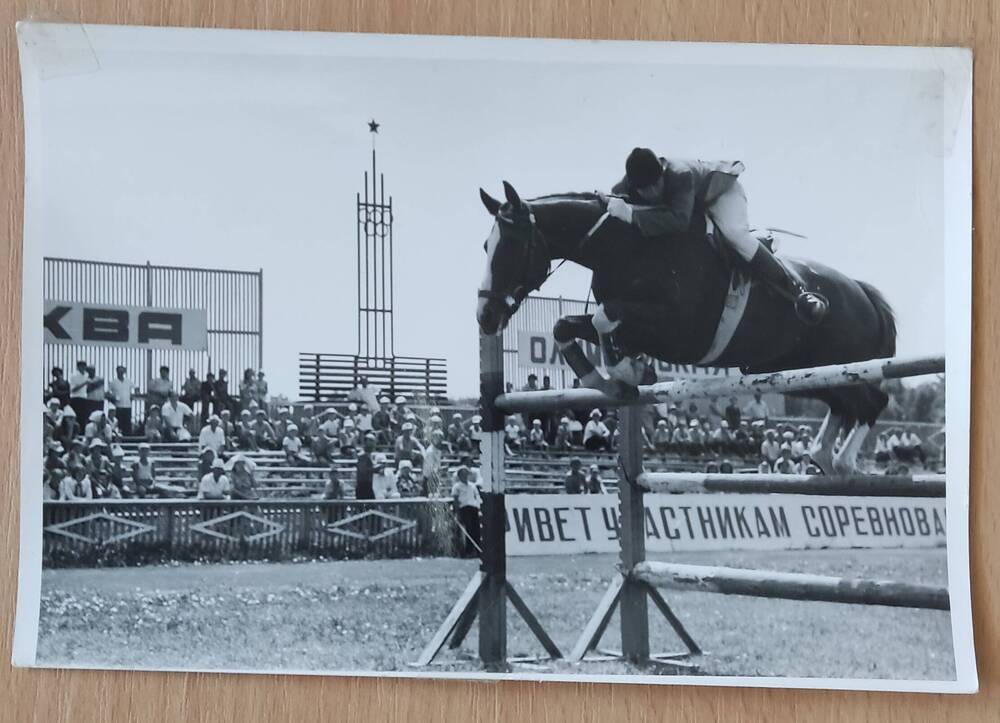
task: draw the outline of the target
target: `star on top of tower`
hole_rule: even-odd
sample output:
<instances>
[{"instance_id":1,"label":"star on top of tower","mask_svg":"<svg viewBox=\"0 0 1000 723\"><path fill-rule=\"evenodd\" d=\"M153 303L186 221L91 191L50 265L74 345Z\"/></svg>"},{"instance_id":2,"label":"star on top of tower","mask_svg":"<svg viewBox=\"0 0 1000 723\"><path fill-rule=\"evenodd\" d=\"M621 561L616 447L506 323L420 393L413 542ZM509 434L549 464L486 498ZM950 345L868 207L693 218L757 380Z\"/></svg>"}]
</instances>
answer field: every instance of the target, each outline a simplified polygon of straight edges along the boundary
<instances>
[{"instance_id":1,"label":"star on top of tower","mask_svg":"<svg viewBox=\"0 0 1000 723\"><path fill-rule=\"evenodd\" d=\"M369 129L371 133L378 133L378 131L380 124L373 119L368 122Z\"/></svg>"}]
</instances>

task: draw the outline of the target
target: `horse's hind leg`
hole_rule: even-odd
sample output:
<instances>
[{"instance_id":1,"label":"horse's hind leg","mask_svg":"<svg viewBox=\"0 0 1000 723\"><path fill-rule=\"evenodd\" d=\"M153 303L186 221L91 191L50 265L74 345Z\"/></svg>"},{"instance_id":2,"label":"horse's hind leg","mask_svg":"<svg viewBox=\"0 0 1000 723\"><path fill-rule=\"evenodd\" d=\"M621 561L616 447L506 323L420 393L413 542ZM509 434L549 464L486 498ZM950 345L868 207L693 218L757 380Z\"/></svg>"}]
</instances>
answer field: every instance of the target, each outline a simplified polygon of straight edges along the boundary
<instances>
[{"instance_id":1,"label":"horse's hind leg","mask_svg":"<svg viewBox=\"0 0 1000 723\"><path fill-rule=\"evenodd\" d=\"M847 435L839 454L834 461L834 469L841 474L857 471L858 467L858 458L859 452L871 428L867 423L857 422Z\"/></svg>"},{"instance_id":2,"label":"horse's hind leg","mask_svg":"<svg viewBox=\"0 0 1000 723\"><path fill-rule=\"evenodd\" d=\"M829 410L810 448L810 456L817 466L826 474L832 474L834 465L833 447L842 423L842 418Z\"/></svg>"}]
</instances>

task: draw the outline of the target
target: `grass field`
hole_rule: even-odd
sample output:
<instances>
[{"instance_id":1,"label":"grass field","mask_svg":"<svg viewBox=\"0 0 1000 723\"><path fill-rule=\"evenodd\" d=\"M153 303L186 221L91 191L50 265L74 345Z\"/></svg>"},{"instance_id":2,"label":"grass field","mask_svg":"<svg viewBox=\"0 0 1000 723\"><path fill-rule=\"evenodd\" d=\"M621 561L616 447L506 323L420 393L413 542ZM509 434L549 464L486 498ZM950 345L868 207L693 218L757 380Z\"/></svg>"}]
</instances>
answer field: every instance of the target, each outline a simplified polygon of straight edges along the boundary
<instances>
[{"instance_id":1,"label":"grass field","mask_svg":"<svg viewBox=\"0 0 1000 723\"><path fill-rule=\"evenodd\" d=\"M477 567L477 562L453 558L309 563L262 563L160 566L135 568L46 570L43 574L38 653L39 664L287 670L363 670L408 671ZM944 612L760 599L666 590L665 597L707 654L698 659L702 675L888 678L892 679L953 679L955 674L949 615ZM615 564L613 555L510 558L509 577L564 653L569 651L604 591ZM947 583L945 550L682 554L671 561L904 580L941 586ZM544 665L547 673L646 673L617 662L571 664L559 661ZM542 652L512 608L509 613L509 655ZM683 649L664 621L651 614L651 650L676 651ZM444 650L445 670L479 670L468 654L475 650L475 626L463 647L466 652ZM602 644L618 648L617 617Z\"/></svg>"}]
</instances>

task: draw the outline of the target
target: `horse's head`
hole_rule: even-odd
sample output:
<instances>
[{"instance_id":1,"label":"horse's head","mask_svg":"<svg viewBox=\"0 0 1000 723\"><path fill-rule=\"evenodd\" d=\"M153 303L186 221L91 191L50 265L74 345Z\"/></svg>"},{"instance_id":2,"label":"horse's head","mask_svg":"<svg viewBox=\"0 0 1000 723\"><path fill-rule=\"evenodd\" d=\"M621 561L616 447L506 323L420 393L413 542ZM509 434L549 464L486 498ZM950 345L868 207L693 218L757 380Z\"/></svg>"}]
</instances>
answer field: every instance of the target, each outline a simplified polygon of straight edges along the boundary
<instances>
[{"instance_id":1,"label":"horse's head","mask_svg":"<svg viewBox=\"0 0 1000 723\"><path fill-rule=\"evenodd\" d=\"M482 333L494 334L504 329L509 320L529 293L539 288L547 277L551 259L545 238L537 227L533 212L510 184L504 181L506 204L493 198L480 188L480 194L483 204L496 221L484 245L488 257L486 269L479 292L477 319Z\"/></svg>"}]
</instances>

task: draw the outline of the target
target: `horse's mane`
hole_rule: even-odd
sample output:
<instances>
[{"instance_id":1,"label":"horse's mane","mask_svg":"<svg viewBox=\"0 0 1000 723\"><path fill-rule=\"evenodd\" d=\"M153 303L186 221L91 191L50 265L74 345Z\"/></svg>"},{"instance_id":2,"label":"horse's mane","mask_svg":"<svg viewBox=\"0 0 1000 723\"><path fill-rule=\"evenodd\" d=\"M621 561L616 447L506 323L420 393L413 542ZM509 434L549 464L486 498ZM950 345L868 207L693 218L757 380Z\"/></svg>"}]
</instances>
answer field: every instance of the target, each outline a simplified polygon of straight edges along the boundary
<instances>
[{"instance_id":1,"label":"horse's mane","mask_svg":"<svg viewBox=\"0 0 1000 723\"><path fill-rule=\"evenodd\" d=\"M599 200L598 194L593 192L564 192L562 193L555 193L539 196L528 200L527 203L539 203L564 201L595 201Z\"/></svg>"}]
</instances>

